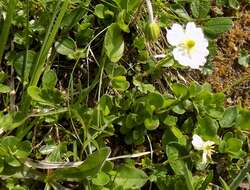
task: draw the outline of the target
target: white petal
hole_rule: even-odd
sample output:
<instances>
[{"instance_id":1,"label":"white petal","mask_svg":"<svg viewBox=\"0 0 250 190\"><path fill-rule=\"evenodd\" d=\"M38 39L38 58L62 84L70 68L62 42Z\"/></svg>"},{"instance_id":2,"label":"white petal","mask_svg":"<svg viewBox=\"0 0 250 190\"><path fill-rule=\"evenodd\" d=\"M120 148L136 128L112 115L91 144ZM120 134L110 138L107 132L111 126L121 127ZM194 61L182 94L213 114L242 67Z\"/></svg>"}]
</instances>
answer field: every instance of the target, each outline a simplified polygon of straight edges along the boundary
<instances>
[{"instance_id":1,"label":"white petal","mask_svg":"<svg viewBox=\"0 0 250 190\"><path fill-rule=\"evenodd\" d=\"M206 54L205 50L204 52L199 51L201 52L198 51L192 54L191 55L191 60L193 61L191 61L189 66L194 69L199 69L199 67L204 65L206 62L206 57L205 59Z\"/></svg>"},{"instance_id":2,"label":"white petal","mask_svg":"<svg viewBox=\"0 0 250 190\"><path fill-rule=\"evenodd\" d=\"M212 141L207 140L209 141L204 142L204 146L210 146L210 147L214 145L216 143Z\"/></svg>"},{"instance_id":3,"label":"white petal","mask_svg":"<svg viewBox=\"0 0 250 190\"><path fill-rule=\"evenodd\" d=\"M207 49L208 45L208 40L204 38L202 39L196 40L195 43L196 41L195 48L199 50L200 49Z\"/></svg>"},{"instance_id":4,"label":"white petal","mask_svg":"<svg viewBox=\"0 0 250 190\"><path fill-rule=\"evenodd\" d=\"M204 65L206 63L206 59L205 57L206 53L204 49L204 52L198 52L188 53L185 49L181 47L178 47L173 50L173 55L175 60L179 62L178 63L184 66L188 66L192 68L193 69L199 69L199 67Z\"/></svg>"},{"instance_id":5,"label":"white petal","mask_svg":"<svg viewBox=\"0 0 250 190\"><path fill-rule=\"evenodd\" d=\"M183 27L179 24L175 23L169 31L167 28L167 39L168 43L172 45L172 46L176 46L182 43L185 36Z\"/></svg>"},{"instance_id":6,"label":"white petal","mask_svg":"<svg viewBox=\"0 0 250 190\"><path fill-rule=\"evenodd\" d=\"M202 157L202 163L205 164L207 163L207 156L206 152L203 152Z\"/></svg>"},{"instance_id":7,"label":"white petal","mask_svg":"<svg viewBox=\"0 0 250 190\"><path fill-rule=\"evenodd\" d=\"M189 22L186 26L185 35L186 33L186 38L190 38L195 40L196 41L200 41L204 39L204 35L202 29L200 27L196 27L195 23L191 22Z\"/></svg>"},{"instance_id":8,"label":"white petal","mask_svg":"<svg viewBox=\"0 0 250 190\"><path fill-rule=\"evenodd\" d=\"M203 141L201 137L195 134L194 136L193 134L192 144L196 150L203 150L204 141Z\"/></svg>"},{"instance_id":9,"label":"white petal","mask_svg":"<svg viewBox=\"0 0 250 190\"><path fill-rule=\"evenodd\" d=\"M186 50L180 47L178 47L173 50L173 55L175 60L179 62L178 63L184 66L189 66L191 63L191 61L188 54L184 51Z\"/></svg>"}]
</instances>

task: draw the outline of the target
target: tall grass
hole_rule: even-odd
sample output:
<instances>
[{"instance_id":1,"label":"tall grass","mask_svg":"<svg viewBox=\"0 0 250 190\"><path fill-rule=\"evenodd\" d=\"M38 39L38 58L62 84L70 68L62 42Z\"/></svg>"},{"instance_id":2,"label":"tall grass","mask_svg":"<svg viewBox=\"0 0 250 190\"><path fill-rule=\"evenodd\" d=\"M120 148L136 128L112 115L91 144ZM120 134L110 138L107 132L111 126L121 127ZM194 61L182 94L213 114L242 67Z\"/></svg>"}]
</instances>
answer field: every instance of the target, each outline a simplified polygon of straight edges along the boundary
<instances>
[{"instance_id":1,"label":"tall grass","mask_svg":"<svg viewBox=\"0 0 250 190\"><path fill-rule=\"evenodd\" d=\"M0 62L1 64L3 54L4 52L5 46L8 39L12 19L15 13L16 4L16 0L9 0L7 12L6 18L4 22L4 23L0 37Z\"/></svg>"}]
</instances>

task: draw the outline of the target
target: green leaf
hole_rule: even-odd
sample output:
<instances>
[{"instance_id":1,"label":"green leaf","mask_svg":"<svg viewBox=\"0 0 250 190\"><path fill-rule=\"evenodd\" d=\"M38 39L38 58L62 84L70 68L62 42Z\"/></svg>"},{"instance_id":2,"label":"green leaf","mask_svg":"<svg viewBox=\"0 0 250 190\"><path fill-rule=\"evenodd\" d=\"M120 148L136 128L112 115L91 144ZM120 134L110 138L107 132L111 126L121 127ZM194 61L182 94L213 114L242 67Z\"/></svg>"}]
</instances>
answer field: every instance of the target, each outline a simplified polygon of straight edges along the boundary
<instances>
[{"instance_id":1,"label":"green leaf","mask_svg":"<svg viewBox=\"0 0 250 190\"><path fill-rule=\"evenodd\" d=\"M244 108L240 109L238 116L236 120L236 122L235 126L243 130L250 130L250 110L246 109L242 109Z\"/></svg>"},{"instance_id":2,"label":"green leaf","mask_svg":"<svg viewBox=\"0 0 250 190\"><path fill-rule=\"evenodd\" d=\"M154 130L158 128L160 123L158 118L156 117L152 117L154 118L147 118L144 120L144 124L146 128L146 129L150 130Z\"/></svg>"},{"instance_id":3,"label":"green leaf","mask_svg":"<svg viewBox=\"0 0 250 190\"><path fill-rule=\"evenodd\" d=\"M98 151L97 151L90 155L89 156L84 162L84 163L77 167L67 168L59 169L54 172L54 177L60 180L61 179L76 181L80 181L85 178L90 176L92 177L96 175L99 172L103 165L105 161L109 156L111 151L110 148L106 147L107 148L102 148Z\"/></svg>"},{"instance_id":4,"label":"green leaf","mask_svg":"<svg viewBox=\"0 0 250 190\"><path fill-rule=\"evenodd\" d=\"M203 139L206 140L218 141L217 132L219 128L217 121L209 117L198 117L197 124L196 133L202 136Z\"/></svg>"},{"instance_id":5,"label":"green leaf","mask_svg":"<svg viewBox=\"0 0 250 190\"><path fill-rule=\"evenodd\" d=\"M138 114L133 113L129 113L127 116L125 123L126 128L131 129L136 126L138 118L139 117Z\"/></svg>"},{"instance_id":6,"label":"green leaf","mask_svg":"<svg viewBox=\"0 0 250 190\"><path fill-rule=\"evenodd\" d=\"M241 152L241 150L243 143L240 139L234 138L230 138L226 140L226 143L225 152L233 154L235 153L236 155L240 150Z\"/></svg>"},{"instance_id":7,"label":"green leaf","mask_svg":"<svg viewBox=\"0 0 250 190\"><path fill-rule=\"evenodd\" d=\"M112 101L112 97L107 95L103 95L100 100L100 104L99 102L102 111L105 116L109 115L112 108L112 103L113 105Z\"/></svg>"},{"instance_id":8,"label":"green leaf","mask_svg":"<svg viewBox=\"0 0 250 190\"><path fill-rule=\"evenodd\" d=\"M19 142L19 141L16 137L12 136L9 136L2 138L0 143L4 146L6 150L13 152L16 150L16 147Z\"/></svg>"},{"instance_id":9,"label":"green leaf","mask_svg":"<svg viewBox=\"0 0 250 190\"><path fill-rule=\"evenodd\" d=\"M210 171L209 173L201 185L202 186L198 189L201 190L207 190L207 188L209 184L213 179L214 175L213 176L213 171Z\"/></svg>"},{"instance_id":10,"label":"green leaf","mask_svg":"<svg viewBox=\"0 0 250 190\"><path fill-rule=\"evenodd\" d=\"M134 79L133 82L133 83L138 89L140 91L143 93L151 92L155 92L155 87L151 84L145 84L138 80Z\"/></svg>"},{"instance_id":11,"label":"green leaf","mask_svg":"<svg viewBox=\"0 0 250 190\"><path fill-rule=\"evenodd\" d=\"M174 136L178 139L178 143L181 145L186 145L186 138L185 137L180 130L180 129L174 126L171 126L170 129Z\"/></svg>"},{"instance_id":12,"label":"green leaf","mask_svg":"<svg viewBox=\"0 0 250 190\"><path fill-rule=\"evenodd\" d=\"M26 159L28 157L32 150L32 146L30 142L28 141L24 141L19 143L18 143L15 154L16 157L22 159Z\"/></svg>"},{"instance_id":13,"label":"green leaf","mask_svg":"<svg viewBox=\"0 0 250 190\"><path fill-rule=\"evenodd\" d=\"M52 70L48 70L50 71L45 72L43 76L42 84L43 88L47 88L51 89L55 88L55 86L57 82L57 77L56 73Z\"/></svg>"},{"instance_id":14,"label":"green leaf","mask_svg":"<svg viewBox=\"0 0 250 190\"><path fill-rule=\"evenodd\" d=\"M111 81L112 85L112 87L119 91L124 91L128 89L130 85L131 84L127 81L125 76L115 76L117 77L113 77Z\"/></svg>"},{"instance_id":15,"label":"green leaf","mask_svg":"<svg viewBox=\"0 0 250 190\"><path fill-rule=\"evenodd\" d=\"M0 116L1 129L3 129L5 131L13 130L14 129L21 126L27 119L26 115L22 114L24 113L16 112L18 113L10 113L5 115L1 117Z\"/></svg>"},{"instance_id":16,"label":"green leaf","mask_svg":"<svg viewBox=\"0 0 250 190\"><path fill-rule=\"evenodd\" d=\"M0 161L0 172L1 174L4 169L4 159L1 158Z\"/></svg>"},{"instance_id":17,"label":"green leaf","mask_svg":"<svg viewBox=\"0 0 250 190\"><path fill-rule=\"evenodd\" d=\"M194 190L193 183L192 174L188 168L186 164L185 163L184 170L184 176L187 187L188 190Z\"/></svg>"},{"instance_id":18,"label":"green leaf","mask_svg":"<svg viewBox=\"0 0 250 190\"><path fill-rule=\"evenodd\" d=\"M176 126L176 124L178 120L178 118L174 116L170 115L169 115L164 119L163 123L168 126Z\"/></svg>"},{"instance_id":19,"label":"green leaf","mask_svg":"<svg viewBox=\"0 0 250 190\"><path fill-rule=\"evenodd\" d=\"M217 18L212 18L210 19L205 23L203 28L205 33L212 37L215 37L227 31L232 28L233 23L231 19L230 18L220 17L215 17Z\"/></svg>"},{"instance_id":20,"label":"green leaf","mask_svg":"<svg viewBox=\"0 0 250 190\"><path fill-rule=\"evenodd\" d=\"M118 76L122 76L126 74L127 72L126 68L123 66L118 64L108 63L105 67L105 71L106 71L110 79L111 78Z\"/></svg>"},{"instance_id":21,"label":"green leaf","mask_svg":"<svg viewBox=\"0 0 250 190\"><path fill-rule=\"evenodd\" d=\"M219 121L221 127L224 128L229 128L234 126L236 118L237 118L237 108L235 107L230 107L226 109L224 113L223 118L220 120Z\"/></svg>"},{"instance_id":22,"label":"green leaf","mask_svg":"<svg viewBox=\"0 0 250 190\"><path fill-rule=\"evenodd\" d=\"M118 168L117 173L115 177L114 182L118 185L122 186L125 189L139 189L144 186L148 179L148 177L145 172L141 170L136 168L132 168L127 166L122 166Z\"/></svg>"},{"instance_id":23,"label":"green leaf","mask_svg":"<svg viewBox=\"0 0 250 190\"><path fill-rule=\"evenodd\" d=\"M28 81L29 79L31 69L34 63L34 61L36 57L37 53L31 50L29 50L27 54L27 57L25 68L22 67L24 67L24 58L26 55L23 53L18 53L16 56L16 57L13 62L13 67L14 65L15 70L19 76L23 77L24 81ZM24 69L24 73L23 74L23 69ZM21 75L25 74L24 75L24 76Z\"/></svg>"},{"instance_id":24,"label":"green leaf","mask_svg":"<svg viewBox=\"0 0 250 190\"><path fill-rule=\"evenodd\" d=\"M246 153L242 150L243 142L242 140L237 138L233 137L233 134L228 132L228 133L225 134L222 141L221 142L219 146L219 151L222 153L228 153L234 158L240 158L244 156L245 154Z\"/></svg>"},{"instance_id":25,"label":"green leaf","mask_svg":"<svg viewBox=\"0 0 250 190\"><path fill-rule=\"evenodd\" d=\"M40 148L39 151L41 154L47 155L54 151L56 149L57 145L52 144L50 145L45 145Z\"/></svg>"},{"instance_id":26,"label":"green leaf","mask_svg":"<svg viewBox=\"0 0 250 190\"><path fill-rule=\"evenodd\" d=\"M180 104L173 106L172 111L178 114L180 114L180 115L185 113L186 111L183 105L180 103Z\"/></svg>"},{"instance_id":27,"label":"green leaf","mask_svg":"<svg viewBox=\"0 0 250 190\"><path fill-rule=\"evenodd\" d=\"M125 21L126 12L127 11L123 10L120 12L119 13L117 17L117 23L121 30L125 32L129 33L129 31L130 31L128 26L125 22L124 19Z\"/></svg>"},{"instance_id":28,"label":"green leaf","mask_svg":"<svg viewBox=\"0 0 250 190\"><path fill-rule=\"evenodd\" d=\"M0 83L0 94L3 93L9 93L11 91L10 87Z\"/></svg>"},{"instance_id":29,"label":"green leaf","mask_svg":"<svg viewBox=\"0 0 250 190\"><path fill-rule=\"evenodd\" d=\"M185 164L183 160L178 158L182 157L181 151L182 147L177 143L171 143L166 146L166 152L168 159L169 163L171 167L177 176L178 175L182 175L184 174L184 170Z\"/></svg>"},{"instance_id":30,"label":"green leaf","mask_svg":"<svg viewBox=\"0 0 250 190\"><path fill-rule=\"evenodd\" d=\"M27 90L28 94L32 99L33 100L39 102L41 104L50 106L54 107L55 105L60 104L63 100L60 91L56 89L41 89L35 86L29 86Z\"/></svg>"},{"instance_id":31,"label":"green leaf","mask_svg":"<svg viewBox=\"0 0 250 190\"><path fill-rule=\"evenodd\" d=\"M93 185L94 184L98 186L103 186L107 184L110 180L109 174L108 176L106 173L105 173L101 171L102 172L99 172L95 178L92 178Z\"/></svg>"},{"instance_id":32,"label":"green leaf","mask_svg":"<svg viewBox=\"0 0 250 190\"><path fill-rule=\"evenodd\" d=\"M29 96L34 100L40 102L45 102L46 104L46 100L44 100L41 96L41 89L35 86L31 86L29 87L28 87L27 91Z\"/></svg>"},{"instance_id":33,"label":"green leaf","mask_svg":"<svg viewBox=\"0 0 250 190\"><path fill-rule=\"evenodd\" d=\"M193 0L191 4L191 9L192 13L195 18L205 18L208 14L210 11L211 5L210 0Z\"/></svg>"},{"instance_id":34,"label":"green leaf","mask_svg":"<svg viewBox=\"0 0 250 190\"><path fill-rule=\"evenodd\" d=\"M234 9L239 9L240 8L240 4L238 0L228 0L229 6Z\"/></svg>"},{"instance_id":35,"label":"green leaf","mask_svg":"<svg viewBox=\"0 0 250 190\"><path fill-rule=\"evenodd\" d=\"M59 144L58 144L55 148L50 154L47 158L48 161L51 162L58 162L62 160L63 155L65 155L67 151L66 152L67 147L66 149L66 145L65 143L61 143Z\"/></svg>"},{"instance_id":36,"label":"green leaf","mask_svg":"<svg viewBox=\"0 0 250 190\"><path fill-rule=\"evenodd\" d=\"M171 83L171 88L173 92L177 98L182 98L188 95L188 89L185 85L176 83L172 84Z\"/></svg>"},{"instance_id":37,"label":"green leaf","mask_svg":"<svg viewBox=\"0 0 250 190\"><path fill-rule=\"evenodd\" d=\"M20 161L17 159L15 159L17 158L12 155L10 155L5 158L5 159L8 164L9 165L13 167L20 167L21 165Z\"/></svg>"},{"instance_id":38,"label":"green leaf","mask_svg":"<svg viewBox=\"0 0 250 190\"><path fill-rule=\"evenodd\" d=\"M113 23L108 29L105 35L104 43L105 51L110 60L115 63L116 62L118 62L123 55L124 49L124 42L122 34L120 29L118 25L119 24Z\"/></svg>"},{"instance_id":39,"label":"green leaf","mask_svg":"<svg viewBox=\"0 0 250 190\"><path fill-rule=\"evenodd\" d=\"M250 64L250 55L247 51L243 49L243 50L240 51L240 55L238 59L238 63L243 66L247 68Z\"/></svg>"},{"instance_id":40,"label":"green leaf","mask_svg":"<svg viewBox=\"0 0 250 190\"><path fill-rule=\"evenodd\" d=\"M97 17L103 19L104 19L104 12L105 6L102 4L98 4L97 6L96 4L95 11L96 12L94 12Z\"/></svg>"},{"instance_id":41,"label":"green leaf","mask_svg":"<svg viewBox=\"0 0 250 190\"><path fill-rule=\"evenodd\" d=\"M68 56L69 54L73 54L75 52L76 48L76 44L74 40L72 38L68 37L67 38L63 38L62 40L55 42L55 48L57 52L58 53L62 55L64 55Z\"/></svg>"},{"instance_id":42,"label":"green leaf","mask_svg":"<svg viewBox=\"0 0 250 190\"><path fill-rule=\"evenodd\" d=\"M164 97L159 93L150 93L147 97L146 95L146 99L149 105L151 105L156 106L154 107L158 109L161 108L163 106L164 102Z\"/></svg>"},{"instance_id":43,"label":"green leaf","mask_svg":"<svg viewBox=\"0 0 250 190\"><path fill-rule=\"evenodd\" d=\"M223 180L224 179L220 177L219 179L221 183L224 190L231 190L231 189L227 183Z\"/></svg>"}]
</instances>

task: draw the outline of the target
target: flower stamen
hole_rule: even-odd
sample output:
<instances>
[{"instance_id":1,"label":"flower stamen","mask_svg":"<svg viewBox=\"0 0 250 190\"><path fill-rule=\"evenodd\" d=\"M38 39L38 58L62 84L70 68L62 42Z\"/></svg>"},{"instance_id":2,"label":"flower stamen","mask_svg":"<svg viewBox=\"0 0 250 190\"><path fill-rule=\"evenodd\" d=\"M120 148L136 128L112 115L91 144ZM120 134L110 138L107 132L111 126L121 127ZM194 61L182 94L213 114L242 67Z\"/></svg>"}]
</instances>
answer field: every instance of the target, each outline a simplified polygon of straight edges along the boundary
<instances>
[{"instance_id":1,"label":"flower stamen","mask_svg":"<svg viewBox=\"0 0 250 190\"><path fill-rule=\"evenodd\" d=\"M189 39L185 41L184 44L187 49L190 50L195 46L196 42L192 39Z\"/></svg>"}]
</instances>

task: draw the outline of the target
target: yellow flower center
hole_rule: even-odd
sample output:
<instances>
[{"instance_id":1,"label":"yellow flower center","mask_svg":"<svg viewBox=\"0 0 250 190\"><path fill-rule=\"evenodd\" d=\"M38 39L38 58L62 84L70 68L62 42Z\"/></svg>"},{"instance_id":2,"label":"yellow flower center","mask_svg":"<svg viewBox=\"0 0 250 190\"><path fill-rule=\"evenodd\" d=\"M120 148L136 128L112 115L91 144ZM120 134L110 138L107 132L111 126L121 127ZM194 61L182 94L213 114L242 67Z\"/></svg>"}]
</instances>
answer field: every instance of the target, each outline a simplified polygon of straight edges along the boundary
<instances>
[{"instance_id":1,"label":"yellow flower center","mask_svg":"<svg viewBox=\"0 0 250 190\"><path fill-rule=\"evenodd\" d=\"M196 43L193 39L189 39L185 41L184 44L187 49L192 49L195 45Z\"/></svg>"}]
</instances>

